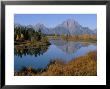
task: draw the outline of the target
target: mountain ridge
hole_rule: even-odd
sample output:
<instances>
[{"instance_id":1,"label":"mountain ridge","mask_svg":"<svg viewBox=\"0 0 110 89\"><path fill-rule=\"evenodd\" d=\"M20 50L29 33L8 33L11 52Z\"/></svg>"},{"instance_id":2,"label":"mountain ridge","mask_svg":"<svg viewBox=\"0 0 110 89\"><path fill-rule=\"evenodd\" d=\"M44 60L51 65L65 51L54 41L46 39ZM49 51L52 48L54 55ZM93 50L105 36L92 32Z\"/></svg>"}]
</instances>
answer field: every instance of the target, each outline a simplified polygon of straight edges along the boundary
<instances>
[{"instance_id":1,"label":"mountain ridge","mask_svg":"<svg viewBox=\"0 0 110 89\"><path fill-rule=\"evenodd\" d=\"M88 27L84 27L77 22L76 20L72 19L68 19L64 21L53 28L49 28L45 26L45 25L41 23L37 23L36 25L28 25L26 26L25 24L25 27L29 27L35 29L33 30L38 31L40 29L42 33L50 35L48 34L53 34L62 35L63 34L68 35L66 34L72 35L76 35L87 34L91 34L89 35L94 34L98 33L97 32L96 28L95 30L93 30ZM24 26L19 24L18 24L18 26ZM15 24L15 27L17 27L17 24Z\"/></svg>"}]
</instances>

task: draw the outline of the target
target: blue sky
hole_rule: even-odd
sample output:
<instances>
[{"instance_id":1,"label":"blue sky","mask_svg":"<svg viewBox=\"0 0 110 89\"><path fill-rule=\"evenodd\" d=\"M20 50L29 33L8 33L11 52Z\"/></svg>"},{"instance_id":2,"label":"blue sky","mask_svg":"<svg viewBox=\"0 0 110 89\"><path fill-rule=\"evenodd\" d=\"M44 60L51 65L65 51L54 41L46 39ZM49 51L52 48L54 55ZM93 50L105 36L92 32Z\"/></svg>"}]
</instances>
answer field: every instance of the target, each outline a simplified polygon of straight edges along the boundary
<instances>
[{"instance_id":1,"label":"blue sky","mask_svg":"<svg viewBox=\"0 0 110 89\"><path fill-rule=\"evenodd\" d=\"M97 27L97 15L95 14L15 14L14 17L14 23L18 23L22 25L30 25L28 24L34 25L38 23L41 23L45 25L45 26L51 28L49 27L54 27L66 20L68 19L72 19L76 20L79 24L85 27L88 27L92 29L96 29Z\"/></svg>"}]
</instances>

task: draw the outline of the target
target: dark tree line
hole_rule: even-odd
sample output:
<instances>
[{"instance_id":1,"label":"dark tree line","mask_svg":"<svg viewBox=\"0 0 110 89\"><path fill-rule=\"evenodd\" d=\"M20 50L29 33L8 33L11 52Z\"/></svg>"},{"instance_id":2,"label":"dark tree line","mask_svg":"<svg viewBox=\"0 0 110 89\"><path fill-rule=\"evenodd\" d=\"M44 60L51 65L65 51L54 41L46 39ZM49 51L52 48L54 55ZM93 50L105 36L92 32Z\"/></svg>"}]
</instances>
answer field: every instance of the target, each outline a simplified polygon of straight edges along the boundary
<instances>
[{"instance_id":1,"label":"dark tree line","mask_svg":"<svg viewBox=\"0 0 110 89\"><path fill-rule=\"evenodd\" d=\"M32 41L30 40L35 39L39 41L40 39L41 41L41 38L45 35L41 33L41 29L38 29L38 31L36 31L32 28L30 26L30 28L23 26L16 26L18 27L14 27L14 40L17 41L21 41L19 40L23 41L28 40Z\"/></svg>"}]
</instances>

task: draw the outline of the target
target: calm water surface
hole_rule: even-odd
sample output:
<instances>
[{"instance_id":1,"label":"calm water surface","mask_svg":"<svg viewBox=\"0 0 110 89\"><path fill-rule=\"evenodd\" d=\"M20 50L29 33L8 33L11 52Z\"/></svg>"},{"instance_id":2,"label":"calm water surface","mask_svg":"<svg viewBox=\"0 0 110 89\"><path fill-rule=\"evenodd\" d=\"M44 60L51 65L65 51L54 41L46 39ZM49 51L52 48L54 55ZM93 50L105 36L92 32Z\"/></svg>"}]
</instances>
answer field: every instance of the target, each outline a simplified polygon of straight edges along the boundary
<instances>
[{"instance_id":1,"label":"calm water surface","mask_svg":"<svg viewBox=\"0 0 110 89\"><path fill-rule=\"evenodd\" d=\"M64 60L62 61L67 62L77 57L84 55L89 52L92 51L97 50L97 48L96 43L80 42L67 41L61 40L52 40L50 41L51 45L47 46L45 46L35 49L25 49L19 50L15 49L14 64L14 69L15 71L19 71L24 67L31 67L35 69L38 69L45 68L50 62L51 61L57 58L57 59Z\"/></svg>"}]
</instances>

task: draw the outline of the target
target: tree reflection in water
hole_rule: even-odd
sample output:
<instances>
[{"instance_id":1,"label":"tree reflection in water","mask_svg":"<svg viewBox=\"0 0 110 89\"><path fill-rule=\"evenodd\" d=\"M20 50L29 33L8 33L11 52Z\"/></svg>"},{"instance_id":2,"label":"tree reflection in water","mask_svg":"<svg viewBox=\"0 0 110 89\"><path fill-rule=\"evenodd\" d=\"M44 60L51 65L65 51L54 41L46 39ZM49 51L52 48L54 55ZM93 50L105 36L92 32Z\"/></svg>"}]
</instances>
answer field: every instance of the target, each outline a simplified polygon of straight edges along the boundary
<instances>
[{"instance_id":1,"label":"tree reflection in water","mask_svg":"<svg viewBox=\"0 0 110 89\"><path fill-rule=\"evenodd\" d=\"M14 51L14 55L22 58L22 56L30 55L33 56L37 57L38 56L43 55L43 53L44 53L48 50L48 46L41 46L37 48L36 48L22 49L24 48L15 48Z\"/></svg>"}]
</instances>

